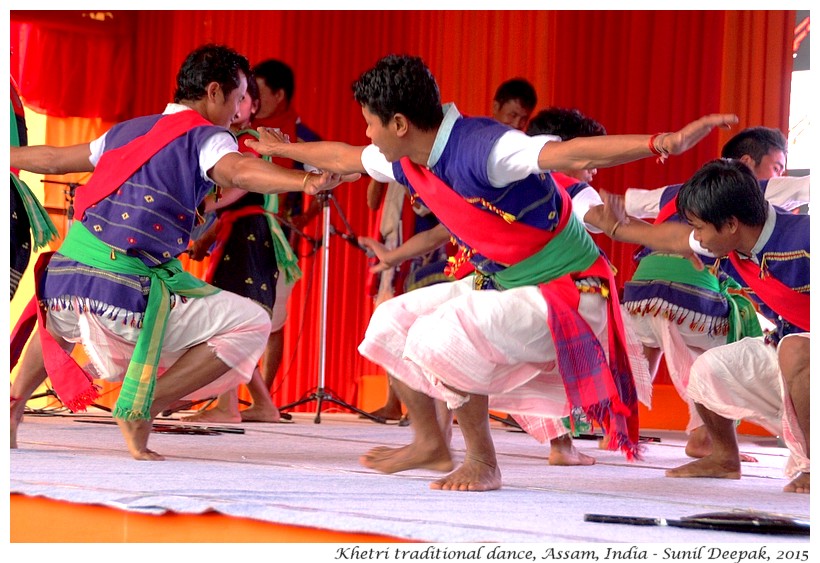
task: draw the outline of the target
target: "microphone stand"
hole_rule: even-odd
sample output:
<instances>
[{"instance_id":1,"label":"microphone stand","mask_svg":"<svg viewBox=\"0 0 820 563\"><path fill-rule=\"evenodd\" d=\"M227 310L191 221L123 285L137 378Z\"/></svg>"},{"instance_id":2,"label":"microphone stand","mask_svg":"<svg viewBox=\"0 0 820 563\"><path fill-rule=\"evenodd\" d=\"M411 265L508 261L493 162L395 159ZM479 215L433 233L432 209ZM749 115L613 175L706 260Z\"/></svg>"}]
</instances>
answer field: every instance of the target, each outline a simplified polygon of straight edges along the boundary
<instances>
[{"instance_id":1,"label":"microphone stand","mask_svg":"<svg viewBox=\"0 0 820 563\"><path fill-rule=\"evenodd\" d=\"M328 268L331 232L335 232L330 222L330 201L332 200L348 230L350 230L349 224L332 194L325 192L315 196L322 202L323 228L321 262L321 290L319 338L318 384L314 391L303 398L292 403L279 407L280 412L313 401L317 402L314 423L321 424L321 411L324 403L329 402L359 414L376 422L387 423L383 417L375 416L339 399L325 387L326 363L326 331L328 284L329 268ZM351 243L352 235L348 234L344 239ZM359 246L357 241L355 246Z\"/></svg>"},{"instance_id":2,"label":"microphone stand","mask_svg":"<svg viewBox=\"0 0 820 563\"><path fill-rule=\"evenodd\" d=\"M76 189L84 184L73 182L67 182L42 179L41 183L50 183L60 185L67 186L68 190L64 191L67 197L68 206L66 212L67 226L67 230L72 226L74 218L74 202Z\"/></svg>"}]
</instances>

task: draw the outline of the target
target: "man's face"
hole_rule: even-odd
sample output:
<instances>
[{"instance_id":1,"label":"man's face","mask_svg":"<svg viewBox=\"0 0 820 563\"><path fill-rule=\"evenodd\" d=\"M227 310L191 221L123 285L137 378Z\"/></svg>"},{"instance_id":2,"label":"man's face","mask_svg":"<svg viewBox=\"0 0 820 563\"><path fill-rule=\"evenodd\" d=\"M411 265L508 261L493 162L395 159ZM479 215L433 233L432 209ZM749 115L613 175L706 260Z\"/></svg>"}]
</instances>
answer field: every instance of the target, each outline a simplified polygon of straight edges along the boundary
<instances>
[{"instance_id":1,"label":"man's face","mask_svg":"<svg viewBox=\"0 0 820 563\"><path fill-rule=\"evenodd\" d=\"M736 250L737 230L733 226L733 222L726 223L720 230L716 229L715 225L704 221L696 217L690 215L686 218L693 229L693 235L695 239L704 248L717 257L727 256L731 251Z\"/></svg>"},{"instance_id":2,"label":"man's face","mask_svg":"<svg viewBox=\"0 0 820 563\"><path fill-rule=\"evenodd\" d=\"M582 182L589 184L591 184L593 178L597 173L597 168L593 168L591 169L585 169L577 170L563 171L563 173L570 177L574 178Z\"/></svg>"},{"instance_id":3,"label":"man's face","mask_svg":"<svg viewBox=\"0 0 820 563\"><path fill-rule=\"evenodd\" d=\"M235 119L239 113L241 100L245 97L247 86L247 79L241 71L239 76L240 80L239 86L226 95L220 86L220 88L217 94L217 98L213 106L213 111L210 119L214 124L228 128Z\"/></svg>"},{"instance_id":4,"label":"man's face","mask_svg":"<svg viewBox=\"0 0 820 563\"><path fill-rule=\"evenodd\" d=\"M397 135L394 120L392 120L385 126L379 117L371 112L366 106L362 106L362 113L367 125L366 135L385 157L390 162L398 161L401 157L405 155L400 152L400 139Z\"/></svg>"},{"instance_id":5,"label":"man's face","mask_svg":"<svg viewBox=\"0 0 820 563\"><path fill-rule=\"evenodd\" d=\"M256 77L255 79L259 88L260 94L260 106L256 117L265 118L278 113L285 109L284 104L285 97L283 88L274 91L268 86L262 78Z\"/></svg>"},{"instance_id":6,"label":"man's face","mask_svg":"<svg viewBox=\"0 0 820 563\"><path fill-rule=\"evenodd\" d=\"M251 96L247 92L240 101L239 110L231 125L234 127L241 129L248 127L250 125L251 115L254 109L254 106L258 106L258 102L255 102Z\"/></svg>"},{"instance_id":7,"label":"man's face","mask_svg":"<svg viewBox=\"0 0 820 563\"><path fill-rule=\"evenodd\" d=\"M780 150L774 149L761 158L760 164L756 164L752 158L745 156L740 159L749 166L758 180L765 180L782 176L785 171L786 163L786 156L784 152Z\"/></svg>"},{"instance_id":8,"label":"man's face","mask_svg":"<svg viewBox=\"0 0 820 563\"><path fill-rule=\"evenodd\" d=\"M493 102L493 118L501 123L505 124L522 131L526 129L531 111L527 110L523 107L518 99L512 99L500 104L496 101Z\"/></svg>"}]
</instances>

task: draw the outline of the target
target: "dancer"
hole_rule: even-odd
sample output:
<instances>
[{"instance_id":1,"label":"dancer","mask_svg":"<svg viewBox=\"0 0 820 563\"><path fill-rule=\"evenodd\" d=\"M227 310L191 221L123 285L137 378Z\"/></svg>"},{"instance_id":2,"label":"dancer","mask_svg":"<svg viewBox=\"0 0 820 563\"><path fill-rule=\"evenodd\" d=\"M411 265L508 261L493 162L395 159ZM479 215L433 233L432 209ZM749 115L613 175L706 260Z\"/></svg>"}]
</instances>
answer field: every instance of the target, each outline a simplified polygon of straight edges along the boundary
<instances>
[{"instance_id":1,"label":"dancer","mask_svg":"<svg viewBox=\"0 0 820 563\"><path fill-rule=\"evenodd\" d=\"M624 308L642 343L654 377L662 355L672 382L677 392L689 405L688 437L685 452L692 457L702 457L712 451L709 437L686 390L692 364L705 350L739 340L745 336L754 336L762 334L753 314L748 315L745 323L731 323L733 311L752 310L748 299L732 287L737 285L724 275L720 279L707 270L696 270L686 258L642 248L635 256L640 260L631 280L624 285ZM733 158L747 165L758 180L766 199L775 205L791 210L809 202L809 178L780 177L786 168L787 140L779 130L765 127L752 127L740 131L725 144L721 152L723 158ZM675 202L681 183L653 190L627 189L624 200L627 216L654 219L656 223L685 220L676 213ZM743 454L744 461L756 461L753 457Z\"/></svg>"},{"instance_id":2,"label":"dancer","mask_svg":"<svg viewBox=\"0 0 820 563\"><path fill-rule=\"evenodd\" d=\"M777 209L765 200L753 172L740 160L717 160L707 164L682 186L677 198L677 211L689 224L669 223L651 226L641 221L624 221L621 199L605 196L608 220L623 240L643 242L652 248L695 258L694 252L718 258L717 266L734 279L758 302L777 329L762 336L746 338L707 350L696 359L691 368L687 392L695 404L711 442L710 452L697 460L666 472L668 477L706 477L740 479L741 468L734 421L746 418L783 437L791 455L785 471L793 480L783 489L788 492L808 493L810 488L810 384L809 376L810 343L810 216L793 214ZM741 313L729 323L743 321Z\"/></svg>"},{"instance_id":3,"label":"dancer","mask_svg":"<svg viewBox=\"0 0 820 563\"><path fill-rule=\"evenodd\" d=\"M461 281L419 289L385 302L374 314L359 352L396 376L397 389L413 420L414 440L403 448L375 448L362 457L363 465L387 473L416 468L450 471L454 464L434 415L434 399L444 399L455 412L468 449L461 467L430 486L447 490L492 490L502 485L489 427L488 395L507 412L553 417L567 416L571 406L580 406L611 435L610 446L634 457L638 451L637 396L621 343L609 342L606 330L607 316L617 321L611 269L572 212L568 195L555 185L547 170L613 166L651 156L667 156L684 152L718 126L727 127L738 121L736 115L708 115L673 133L580 138L558 143L547 137L531 137L486 118L462 118L454 105L441 106L438 87L429 70L418 57L389 55L363 74L353 86L373 144L364 148L333 142L285 144L272 131L263 131L259 142L246 141L262 154L279 154L334 171L364 171L383 182L395 179L410 187L459 241L460 249L449 270L458 276L474 265L477 274Z\"/></svg>"},{"instance_id":4,"label":"dancer","mask_svg":"<svg viewBox=\"0 0 820 563\"><path fill-rule=\"evenodd\" d=\"M521 77L517 77L506 81L499 85L494 95L492 106L492 118L499 122L522 131L527 129L529 119L537 103L537 95L534 87L529 81Z\"/></svg>"},{"instance_id":5,"label":"dancer","mask_svg":"<svg viewBox=\"0 0 820 563\"><path fill-rule=\"evenodd\" d=\"M296 257L275 217L278 210L278 195L253 193L233 188L220 188L220 198L209 196L206 200L206 211L217 210L218 218L204 235L193 242L189 253L192 259L202 261L215 243L205 280L215 286L249 298L264 308L271 317L272 324L266 352L277 346L272 342L283 329L286 317L286 302L290 293L289 289L301 276ZM247 385L252 403L248 409L239 410L237 388L231 389L219 397L214 408L206 407L183 420L194 422L279 422L280 414L270 397L270 389L257 367ZM248 129L256 111L259 107L259 89L256 81L251 77L237 116L232 123L232 130L237 137L240 152L255 157L260 156L244 145L243 139L255 137L256 132Z\"/></svg>"},{"instance_id":6,"label":"dancer","mask_svg":"<svg viewBox=\"0 0 820 563\"><path fill-rule=\"evenodd\" d=\"M83 410L99 395L91 377L124 381L113 413L132 456L139 460L160 460L164 458L147 447L153 417L179 399L198 391L207 397L249 380L270 331L270 319L263 309L248 299L212 287L184 272L175 256L186 250L200 204L214 184L267 193L294 191L314 193L336 187L342 178L332 173L311 174L283 169L262 160L241 157L234 137L227 130L245 93L249 68L246 58L225 46L205 45L188 54L179 71L175 96L162 115L145 116L120 123L94 142L64 147L41 146L11 147L11 166L38 173L95 172L76 198L76 220L58 252L40 259L36 281L37 295L28 312L38 315L39 337L32 340L11 388L11 448L17 447L17 432L28 398L48 375L60 400L73 411ZM86 373L67 355L76 343L81 343L91 362Z\"/></svg>"},{"instance_id":7,"label":"dancer","mask_svg":"<svg viewBox=\"0 0 820 563\"><path fill-rule=\"evenodd\" d=\"M50 241L59 238L57 230L43 206L25 183L19 177L19 170L11 169L10 174L10 214L11 236L10 269L10 299L14 297L22 277L28 266L32 250L32 242L35 251L45 247ZM24 146L28 144L23 104L19 96L15 82L11 78L11 94L10 147Z\"/></svg>"},{"instance_id":8,"label":"dancer","mask_svg":"<svg viewBox=\"0 0 820 563\"><path fill-rule=\"evenodd\" d=\"M397 242L397 225L407 190L397 182L383 183L372 179L368 186L368 204L371 209L378 209L377 201L381 201L383 196L382 224L380 230L384 246L371 237L360 237L360 243L376 254L380 261L370 270L380 275L379 291L375 299L375 305L396 294L396 289L392 283L395 268L411 259L409 267L398 277L403 283L398 292L453 280L443 273L446 265L450 234L419 200L411 204L415 214L408 214L414 222L413 242L406 248ZM537 93L531 83L523 78L513 78L500 84L494 94L491 111L492 118L499 122L522 131L527 128L529 118L537 103ZM388 395L384 405L371 414L389 419L398 418L401 426L409 421L406 414L402 415L401 401L389 382ZM508 415L505 423L518 427L517 423ZM446 417L439 408L440 418ZM416 246L420 240L424 241L422 246ZM398 199L398 213L394 208Z\"/></svg>"}]
</instances>

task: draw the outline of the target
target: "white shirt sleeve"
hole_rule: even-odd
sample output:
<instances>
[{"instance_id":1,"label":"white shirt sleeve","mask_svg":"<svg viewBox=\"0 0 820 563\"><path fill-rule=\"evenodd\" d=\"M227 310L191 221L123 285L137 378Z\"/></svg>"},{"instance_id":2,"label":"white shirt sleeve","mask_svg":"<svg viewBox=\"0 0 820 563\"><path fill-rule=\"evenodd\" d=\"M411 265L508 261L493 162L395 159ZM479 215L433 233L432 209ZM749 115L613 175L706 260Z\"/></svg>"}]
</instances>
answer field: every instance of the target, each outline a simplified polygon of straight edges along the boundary
<instances>
[{"instance_id":1,"label":"white shirt sleeve","mask_svg":"<svg viewBox=\"0 0 820 563\"><path fill-rule=\"evenodd\" d=\"M547 142L560 142L560 138L556 136L546 135L529 136L519 130L510 130L502 135L496 142L490 152L487 165L488 177L491 185L497 188L506 186L535 173L543 172L538 165L538 158L542 149Z\"/></svg>"},{"instance_id":2,"label":"white shirt sleeve","mask_svg":"<svg viewBox=\"0 0 820 563\"><path fill-rule=\"evenodd\" d=\"M200 173L203 179L209 182L212 181L208 175L208 171L225 155L232 152L239 152L237 143L234 137L226 131L213 133L205 142L199 155L199 163ZM89 143L91 153L89 159L92 165L96 167L105 149L105 141L106 133Z\"/></svg>"},{"instance_id":3,"label":"white shirt sleeve","mask_svg":"<svg viewBox=\"0 0 820 563\"><path fill-rule=\"evenodd\" d=\"M96 168L98 162L104 151L105 145L105 138L107 133L94 140L89 143L90 153L89 160L92 165Z\"/></svg>"},{"instance_id":4,"label":"white shirt sleeve","mask_svg":"<svg viewBox=\"0 0 820 563\"><path fill-rule=\"evenodd\" d=\"M626 190L624 203L626 213L631 216L643 219L651 218L655 218L659 215L661 197L667 187L660 188L649 190L630 188Z\"/></svg>"},{"instance_id":5,"label":"white shirt sleeve","mask_svg":"<svg viewBox=\"0 0 820 563\"><path fill-rule=\"evenodd\" d=\"M765 198L774 205L790 211L805 204L810 203L810 176L798 177L787 177L772 177L768 182L765 193Z\"/></svg>"},{"instance_id":6,"label":"white shirt sleeve","mask_svg":"<svg viewBox=\"0 0 820 563\"><path fill-rule=\"evenodd\" d=\"M237 141L231 134L225 131L221 131L215 133L207 138L202 147L199 154L199 161L200 173L203 179L209 182L213 182L207 174L219 160L224 156L233 152L239 153Z\"/></svg>"},{"instance_id":7,"label":"white shirt sleeve","mask_svg":"<svg viewBox=\"0 0 820 563\"><path fill-rule=\"evenodd\" d=\"M701 246L699 242L694 238L694 231L692 231L689 236L689 245L692 250L697 253L703 255L715 258L716 256L712 253Z\"/></svg>"},{"instance_id":8,"label":"white shirt sleeve","mask_svg":"<svg viewBox=\"0 0 820 563\"><path fill-rule=\"evenodd\" d=\"M395 180L392 163L388 162L384 156L375 145L371 144L363 149L361 157L362 164L370 177L379 182L386 183Z\"/></svg>"},{"instance_id":9,"label":"white shirt sleeve","mask_svg":"<svg viewBox=\"0 0 820 563\"><path fill-rule=\"evenodd\" d=\"M572 209L577 218L582 222L587 230L592 233L602 233L603 231L595 227L584 222L584 218L591 207L603 204L600 196L596 190L590 186L586 186L572 198Z\"/></svg>"}]
</instances>

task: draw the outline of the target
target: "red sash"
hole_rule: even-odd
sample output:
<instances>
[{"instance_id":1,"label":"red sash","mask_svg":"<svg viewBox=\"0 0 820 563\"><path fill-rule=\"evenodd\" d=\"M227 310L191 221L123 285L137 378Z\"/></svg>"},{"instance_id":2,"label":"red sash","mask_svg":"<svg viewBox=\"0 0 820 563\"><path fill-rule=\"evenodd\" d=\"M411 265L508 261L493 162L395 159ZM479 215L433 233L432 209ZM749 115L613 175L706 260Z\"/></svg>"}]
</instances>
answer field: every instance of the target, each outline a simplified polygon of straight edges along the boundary
<instances>
[{"instance_id":1,"label":"red sash","mask_svg":"<svg viewBox=\"0 0 820 563\"><path fill-rule=\"evenodd\" d=\"M732 251L729 255L730 261L746 284L752 289L763 302L784 319L790 323L806 331L810 331L810 294L798 293L763 270L756 264L750 260L740 258L736 251Z\"/></svg>"},{"instance_id":2,"label":"red sash","mask_svg":"<svg viewBox=\"0 0 820 563\"><path fill-rule=\"evenodd\" d=\"M11 335L11 368L16 365L23 348L33 329L35 315L37 320L39 338L41 343L44 365L55 392L62 403L73 412L82 411L99 396L98 388L93 384L93 380L56 341L46 328L46 307L40 304L39 295L43 275L53 252L40 254L34 270L35 294L18 321Z\"/></svg>"},{"instance_id":3,"label":"red sash","mask_svg":"<svg viewBox=\"0 0 820 563\"><path fill-rule=\"evenodd\" d=\"M549 173L555 182L566 190L573 186L578 184L585 183L578 179L567 175L560 172L554 171Z\"/></svg>"},{"instance_id":4,"label":"red sash","mask_svg":"<svg viewBox=\"0 0 820 563\"><path fill-rule=\"evenodd\" d=\"M522 261L538 252L564 228L568 221L571 211L571 199L564 189L558 189L562 199L562 214L558 225L554 231L548 231L518 222L509 223L499 215L481 210L466 201L429 170L414 163L406 157L401 159L401 166L413 188L436 217L470 247L478 249L480 253L495 261L505 264L512 264ZM493 237L487 237L487 232L493 232Z\"/></svg>"},{"instance_id":5,"label":"red sash","mask_svg":"<svg viewBox=\"0 0 820 563\"><path fill-rule=\"evenodd\" d=\"M677 197L670 201L665 204L660 210L654 221L654 224L659 224L665 221L677 212Z\"/></svg>"},{"instance_id":6,"label":"red sash","mask_svg":"<svg viewBox=\"0 0 820 563\"><path fill-rule=\"evenodd\" d=\"M103 199L119 188L130 177L159 151L175 139L195 127L203 125L213 125L197 112L192 109L162 116L148 132L120 147L105 152L101 157L89 182L84 186L78 189L75 201L75 215L78 220L82 220L85 210Z\"/></svg>"},{"instance_id":7,"label":"red sash","mask_svg":"<svg viewBox=\"0 0 820 563\"><path fill-rule=\"evenodd\" d=\"M116 149L104 152L90 181L78 191L75 201L75 211L77 219L82 219L85 210L111 194L163 147L192 128L201 125L213 125L196 111L190 110L164 116L145 134ZM41 254L35 267L35 295L24 310L11 335L11 368L17 364L24 345L34 328L34 318L36 314L39 336L43 350L45 369L62 403L73 412L84 410L100 395L91 378L59 345L45 327L45 307L38 304L42 278L53 252Z\"/></svg>"}]
</instances>

